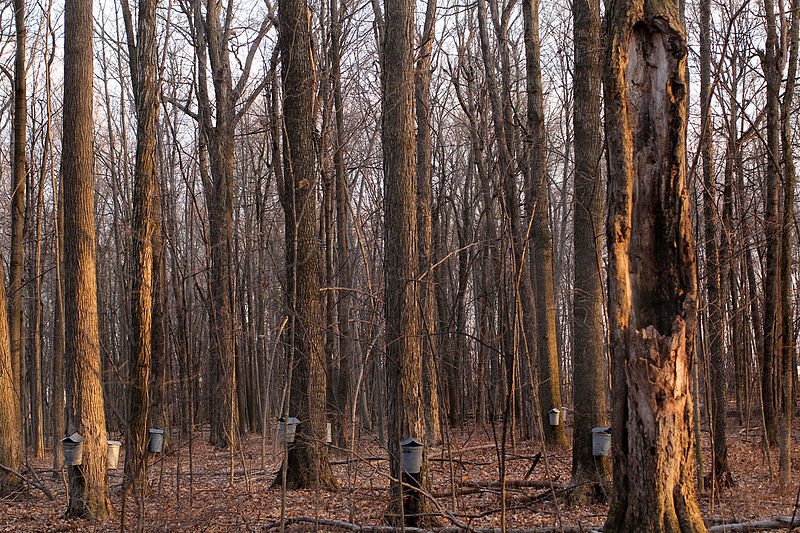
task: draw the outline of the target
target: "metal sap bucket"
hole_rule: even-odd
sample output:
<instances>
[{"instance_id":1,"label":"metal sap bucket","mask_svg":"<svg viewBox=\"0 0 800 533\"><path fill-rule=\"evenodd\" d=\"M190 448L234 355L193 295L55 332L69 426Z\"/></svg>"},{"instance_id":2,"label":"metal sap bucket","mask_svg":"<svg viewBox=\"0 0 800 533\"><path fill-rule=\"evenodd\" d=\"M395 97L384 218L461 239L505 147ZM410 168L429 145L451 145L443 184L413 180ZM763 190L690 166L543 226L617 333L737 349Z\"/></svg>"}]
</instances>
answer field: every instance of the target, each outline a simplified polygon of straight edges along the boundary
<instances>
[{"instance_id":1,"label":"metal sap bucket","mask_svg":"<svg viewBox=\"0 0 800 533\"><path fill-rule=\"evenodd\" d=\"M593 456L609 456L611 445L611 436L610 427L596 427L592 429L592 452Z\"/></svg>"},{"instance_id":2,"label":"metal sap bucket","mask_svg":"<svg viewBox=\"0 0 800 533\"><path fill-rule=\"evenodd\" d=\"M108 440L108 469L117 469L118 467L119 454L121 445L121 442L112 440Z\"/></svg>"},{"instance_id":3,"label":"metal sap bucket","mask_svg":"<svg viewBox=\"0 0 800 533\"><path fill-rule=\"evenodd\" d=\"M408 438L400 442L401 448L401 463L403 471L404 471L410 474L417 474L421 471L422 455L424 444L412 438Z\"/></svg>"},{"instance_id":4,"label":"metal sap bucket","mask_svg":"<svg viewBox=\"0 0 800 533\"><path fill-rule=\"evenodd\" d=\"M152 453L161 453L163 449L164 437L164 430L151 428L149 430L150 437L149 440L148 450Z\"/></svg>"},{"instance_id":5,"label":"metal sap bucket","mask_svg":"<svg viewBox=\"0 0 800 533\"><path fill-rule=\"evenodd\" d=\"M82 457L84 437L80 433L76 432L71 435L61 440L63 449L64 460L64 464L70 466L82 465Z\"/></svg>"},{"instance_id":6,"label":"metal sap bucket","mask_svg":"<svg viewBox=\"0 0 800 533\"><path fill-rule=\"evenodd\" d=\"M551 426L558 426L560 421L560 410L556 408L554 408L549 411L549 421Z\"/></svg>"},{"instance_id":7,"label":"metal sap bucket","mask_svg":"<svg viewBox=\"0 0 800 533\"><path fill-rule=\"evenodd\" d=\"M278 419L280 427L280 436L281 442L292 443L295 439L297 426L301 421L295 417L290 417L286 419L282 417Z\"/></svg>"}]
</instances>

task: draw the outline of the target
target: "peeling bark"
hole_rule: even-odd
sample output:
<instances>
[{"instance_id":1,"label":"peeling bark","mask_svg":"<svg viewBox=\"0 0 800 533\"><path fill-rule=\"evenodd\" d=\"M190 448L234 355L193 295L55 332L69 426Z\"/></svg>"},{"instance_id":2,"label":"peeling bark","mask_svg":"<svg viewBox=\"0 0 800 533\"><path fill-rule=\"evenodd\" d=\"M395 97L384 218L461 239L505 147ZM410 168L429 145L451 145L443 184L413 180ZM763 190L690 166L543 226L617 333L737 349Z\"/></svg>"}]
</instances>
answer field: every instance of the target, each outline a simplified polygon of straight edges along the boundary
<instances>
[{"instance_id":1,"label":"peeling bark","mask_svg":"<svg viewBox=\"0 0 800 533\"><path fill-rule=\"evenodd\" d=\"M607 15L608 52L605 75L606 127L609 177L607 238L609 251L609 309L614 399L613 426L614 464L614 492L605 531L705 532L694 490L694 475L690 379L696 319L696 278L688 196L685 186L685 147L687 83L685 65L687 47L677 3L645 0L613 4Z\"/></svg>"}]
</instances>

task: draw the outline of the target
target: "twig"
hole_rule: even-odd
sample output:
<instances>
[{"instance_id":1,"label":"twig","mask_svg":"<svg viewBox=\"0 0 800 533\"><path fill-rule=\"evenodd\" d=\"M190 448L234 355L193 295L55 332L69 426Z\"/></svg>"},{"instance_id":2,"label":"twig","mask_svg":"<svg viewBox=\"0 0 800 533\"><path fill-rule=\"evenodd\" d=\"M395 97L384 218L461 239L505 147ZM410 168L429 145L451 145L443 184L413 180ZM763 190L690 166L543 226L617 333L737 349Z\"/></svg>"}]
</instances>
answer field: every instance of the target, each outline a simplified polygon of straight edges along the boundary
<instances>
[{"instance_id":1,"label":"twig","mask_svg":"<svg viewBox=\"0 0 800 533\"><path fill-rule=\"evenodd\" d=\"M40 482L35 479L30 479L24 476L18 472L0 463L0 468L6 472L13 475L21 480L26 483L39 489L47 496L49 500L53 501L55 498L46 486L45 486Z\"/></svg>"}]
</instances>

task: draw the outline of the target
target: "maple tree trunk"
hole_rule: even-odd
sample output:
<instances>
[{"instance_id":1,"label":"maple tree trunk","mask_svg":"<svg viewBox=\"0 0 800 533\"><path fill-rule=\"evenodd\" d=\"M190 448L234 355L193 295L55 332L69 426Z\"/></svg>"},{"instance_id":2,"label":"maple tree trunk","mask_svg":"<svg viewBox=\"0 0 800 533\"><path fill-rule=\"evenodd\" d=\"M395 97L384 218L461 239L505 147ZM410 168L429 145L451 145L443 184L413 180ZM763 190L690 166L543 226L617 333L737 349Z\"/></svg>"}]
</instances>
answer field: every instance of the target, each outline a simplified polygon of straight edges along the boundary
<instances>
[{"instance_id":1,"label":"maple tree trunk","mask_svg":"<svg viewBox=\"0 0 800 533\"><path fill-rule=\"evenodd\" d=\"M56 189L54 207L56 214L56 274L55 278L56 290L54 306L52 341L52 414L53 425L52 429L53 443L53 477L57 479L63 465L63 450L59 440L65 436L64 371L65 341L64 316L63 309L64 302L63 295L63 180L58 182Z\"/></svg>"},{"instance_id":2,"label":"maple tree trunk","mask_svg":"<svg viewBox=\"0 0 800 533\"><path fill-rule=\"evenodd\" d=\"M16 405L13 376L9 335L9 325L6 308L4 304L0 306L0 425L3 429L0 433L0 464L17 472L21 471L22 459L22 442L20 432L20 422ZM19 479L9 473L2 471L0 475L0 495L11 494L19 490L21 483ZM0 261L0 302L5 302L5 271Z\"/></svg>"},{"instance_id":3,"label":"maple tree trunk","mask_svg":"<svg viewBox=\"0 0 800 533\"><path fill-rule=\"evenodd\" d=\"M330 0L332 25L331 30L331 51L336 139L333 158L335 179L336 237L336 250L338 258L338 284L343 290L337 291L337 310L339 341L339 370L337 382L337 423L335 429L337 442L342 446L346 446L348 434L347 428L354 397L352 374L354 367L353 331L350 322L352 276L348 229L349 195L347 189L344 154L345 135L341 72L341 36L342 24L339 6L340 0Z\"/></svg>"},{"instance_id":4,"label":"maple tree trunk","mask_svg":"<svg viewBox=\"0 0 800 533\"><path fill-rule=\"evenodd\" d=\"M781 112L781 134L784 198L781 229L780 288L781 312L783 319L781 323L780 377L781 391L780 429L779 442L779 485L784 491L791 488L791 431L793 400L793 382L796 378L794 320L792 296L792 229L794 222L794 205L796 177L791 139L791 114L798 60L798 38L800 34L800 24L798 20L799 0L791 0L792 19L789 34L789 58L787 82Z\"/></svg>"},{"instance_id":5,"label":"maple tree trunk","mask_svg":"<svg viewBox=\"0 0 800 533\"><path fill-rule=\"evenodd\" d=\"M538 12L539 0L525 0L522 5L525 30L526 67L527 77L527 101L531 176L529 208L529 214L533 217L532 226L533 254L537 335L535 344L538 350L538 394L545 439L548 444L560 447L567 447L568 443L564 429L563 415L556 426L549 423L549 410L554 409L562 410L555 319L556 308L551 234L549 224L549 208L544 107L543 103L541 75Z\"/></svg>"},{"instance_id":6,"label":"maple tree trunk","mask_svg":"<svg viewBox=\"0 0 800 533\"><path fill-rule=\"evenodd\" d=\"M612 5L606 16L608 44L604 85L609 181L609 210L607 232L609 255L609 312L611 335L613 406L614 490L605 531L706 532L694 492L693 425L690 384L696 317L696 279L688 194L685 185L685 151L687 82L685 64L687 52L685 32L676 2L669 1L631 0Z\"/></svg>"},{"instance_id":7,"label":"maple tree trunk","mask_svg":"<svg viewBox=\"0 0 800 533\"><path fill-rule=\"evenodd\" d=\"M438 381L438 340L439 326L436 316L434 273L430 271L435 261L433 234L431 167L430 87L431 75L431 58L436 6L436 0L428 0L424 24L415 71L415 96L417 129L416 144L417 158L416 163L418 208L417 215L420 276L424 276L420 287L423 336L423 391L425 399L425 419L427 444L436 445L441 441Z\"/></svg>"},{"instance_id":8,"label":"maple tree trunk","mask_svg":"<svg viewBox=\"0 0 800 533\"><path fill-rule=\"evenodd\" d=\"M8 311L11 358L14 380L14 394L17 405L14 411L22 422L23 404L22 396L24 347L23 336L23 321L24 227L26 180L26 131L27 115L25 53L25 45L26 37L24 0L14 0L16 41L14 76L13 151L11 194L11 251L9 264Z\"/></svg>"},{"instance_id":9,"label":"maple tree trunk","mask_svg":"<svg viewBox=\"0 0 800 533\"><path fill-rule=\"evenodd\" d=\"M108 491L106 424L102 389L97 302L93 153L93 60L92 43L93 33L92 0L67 0L65 7L65 26L64 83L62 153L72 155L61 160L64 185L64 283L66 350L66 419L67 433L79 432L84 436L82 465L68 467L69 498L67 516L103 519L113 514Z\"/></svg>"},{"instance_id":10,"label":"maple tree trunk","mask_svg":"<svg viewBox=\"0 0 800 533\"><path fill-rule=\"evenodd\" d=\"M284 101L284 184L283 203L285 218L285 244L289 319L287 360L292 364L291 373L289 415L301 419L295 442L288 445L287 468L287 486L291 488L334 488L338 485L331 469L325 444L326 424L326 379L322 346L320 281L321 267L320 249L317 239L317 208L316 203L317 175L314 141L314 93L316 85L308 7L305 0L279 0L281 69ZM280 483L280 473L275 483Z\"/></svg>"},{"instance_id":11,"label":"maple tree trunk","mask_svg":"<svg viewBox=\"0 0 800 533\"><path fill-rule=\"evenodd\" d=\"M127 2L123 3L128 44L137 122L133 202L133 217L131 262L131 324L128 356L129 360L128 429L126 441L125 467L126 487L134 490L139 497L145 497L147 490L147 472L148 418L150 402L151 343L153 296L153 243L156 184L156 128L159 112L159 96L155 55L156 23L156 0L143 0L138 2L138 27L135 35Z\"/></svg>"},{"instance_id":12,"label":"maple tree trunk","mask_svg":"<svg viewBox=\"0 0 800 533\"><path fill-rule=\"evenodd\" d=\"M573 399L574 411L572 483L574 487L573 497L576 502L606 500L609 484L610 465L608 457L592 455L592 428L608 426L606 398L607 370L604 354L603 297L601 265L602 183L600 165L602 150L601 121L600 6L597 0L573 0L574 53L575 59L573 89L574 93L575 161L573 225L574 247L573 346Z\"/></svg>"},{"instance_id":13,"label":"maple tree trunk","mask_svg":"<svg viewBox=\"0 0 800 533\"><path fill-rule=\"evenodd\" d=\"M414 4L411 0L384 0L386 18L383 57L382 87L384 96L382 103L382 133L384 184L384 221L386 352L386 378L388 426L388 446L391 474L394 480L391 485L395 514L418 515L425 512L430 504L418 492L406 492L397 481L405 478L401 467L400 440L410 438L425 442L423 392L422 331L418 276L419 255L418 250L416 155L414 133L414 103L413 26ZM422 471L419 476L422 488L429 489L426 453L423 453ZM421 522L420 516L409 516L405 524L415 525Z\"/></svg>"},{"instance_id":14,"label":"maple tree trunk","mask_svg":"<svg viewBox=\"0 0 800 533\"><path fill-rule=\"evenodd\" d=\"M714 463L713 468L714 478L724 485L729 475L726 433L727 381L725 370L725 332L724 291L721 281L721 275L718 230L718 213L716 203L716 180L713 156L713 123L711 113L711 83L710 0L702 0L700 4L700 50L701 84L700 94L701 114L701 150L703 162L703 215L705 230L705 283L708 319L707 336L707 346L711 372L711 392L712 434Z\"/></svg>"},{"instance_id":15,"label":"maple tree trunk","mask_svg":"<svg viewBox=\"0 0 800 533\"><path fill-rule=\"evenodd\" d=\"M764 0L767 31L766 47L762 62L766 83L767 168L764 186L764 231L766 244L765 253L764 288L763 350L761 354L761 389L766 435L770 446L778 443L778 424L777 369L778 338L780 319L779 267L780 259L780 226L778 201L780 182L780 158L779 95L781 81L780 54L775 25L774 0Z\"/></svg>"}]
</instances>

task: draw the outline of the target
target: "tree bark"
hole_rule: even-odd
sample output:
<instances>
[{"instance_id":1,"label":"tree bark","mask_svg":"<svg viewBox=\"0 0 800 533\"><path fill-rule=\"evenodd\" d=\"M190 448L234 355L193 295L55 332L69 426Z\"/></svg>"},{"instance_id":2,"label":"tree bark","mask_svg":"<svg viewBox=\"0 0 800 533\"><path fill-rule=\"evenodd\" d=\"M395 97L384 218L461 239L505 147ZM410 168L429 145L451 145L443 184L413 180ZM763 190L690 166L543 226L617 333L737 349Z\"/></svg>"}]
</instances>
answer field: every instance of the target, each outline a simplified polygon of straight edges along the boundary
<instances>
[{"instance_id":1,"label":"tree bark","mask_svg":"<svg viewBox=\"0 0 800 533\"><path fill-rule=\"evenodd\" d=\"M349 196L347 189L344 155L345 138L341 72L341 45L342 15L340 11L339 0L330 0L332 25L331 32L331 64L333 80L334 115L336 138L333 158L335 179L336 231L336 250L338 261L338 284L343 290L337 291L337 310L339 341L339 370L337 384L337 398L338 422L335 427L338 444L346 446L348 422L353 423L348 416L352 409L354 395L352 374L355 368L354 359L353 333L350 321L352 275L348 228Z\"/></svg>"},{"instance_id":2,"label":"tree bark","mask_svg":"<svg viewBox=\"0 0 800 533\"><path fill-rule=\"evenodd\" d=\"M685 64L688 47L678 5L672 1L631 0L614 4L606 15L608 43L604 84L609 181L609 211L607 229L609 256L609 313L611 337L613 405L614 490L605 531L705 532L694 490L694 474L690 380L696 319L696 278L688 193L685 186L685 151L687 82Z\"/></svg>"},{"instance_id":3,"label":"tree bark","mask_svg":"<svg viewBox=\"0 0 800 533\"><path fill-rule=\"evenodd\" d=\"M0 464L15 471L20 471L22 463L22 442L20 432L20 422L15 395L9 336L9 324L5 305L0 305L0 425L3 429L0 433ZM20 479L3 470L0 474L0 495L4 496L18 491L22 485ZM0 261L0 302L5 302L5 275Z\"/></svg>"},{"instance_id":4,"label":"tree bark","mask_svg":"<svg viewBox=\"0 0 800 533\"><path fill-rule=\"evenodd\" d=\"M724 291L721 285L721 269L720 265L718 212L716 202L716 180L713 156L713 125L711 115L711 87L710 0L702 0L700 4L700 57L701 79L700 97L701 111L701 137L700 141L703 164L703 215L705 230L705 284L708 315L707 325L708 354L711 370L711 402L713 455L714 459L713 470L715 480L724 486L730 479L726 435L727 379L725 371L725 332Z\"/></svg>"},{"instance_id":5,"label":"tree bark","mask_svg":"<svg viewBox=\"0 0 800 533\"><path fill-rule=\"evenodd\" d=\"M337 484L331 469L325 444L326 416L325 402L326 382L322 345L320 284L321 266L320 250L317 240L317 208L316 204L317 174L314 141L314 123L316 78L309 9L305 0L279 0L279 41L283 90L284 128L284 186L283 203L285 218L285 230L287 281L286 291L290 316L288 332L289 348L286 359L291 365L289 415L300 419L299 436L288 446L287 467L287 486L291 488L335 488Z\"/></svg>"},{"instance_id":6,"label":"tree bark","mask_svg":"<svg viewBox=\"0 0 800 533\"><path fill-rule=\"evenodd\" d=\"M564 429L563 415L556 426L549 423L549 410L554 409L562 410L556 335L556 308L551 234L549 224L549 203L543 97L541 74L538 14L539 0L524 0L522 5L524 15L527 83L527 95L530 171L531 180L528 201L528 215L532 217L532 243L535 291L536 345L538 352L538 391L540 412L543 422L545 441L552 446L567 447L568 443Z\"/></svg>"},{"instance_id":7,"label":"tree bark","mask_svg":"<svg viewBox=\"0 0 800 533\"><path fill-rule=\"evenodd\" d=\"M766 24L766 49L761 61L765 76L767 93L766 103L767 127L767 168L764 186L765 209L764 214L764 230L766 245L765 256L764 291L763 350L761 354L761 389L766 435L770 446L778 443L778 402L776 385L778 341L780 318L779 266L780 262L780 226L778 201L780 182L780 156L779 95L782 72L779 47L775 26L774 0L764 0Z\"/></svg>"},{"instance_id":8,"label":"tree bark","mask_svg":"<svg viewBox=\"0 0 800 533\"><path fill-rule=\"evenodd\" d=\"M602 257L602 178L600 168L602 152L601 120L600 3L595 0L573 0L574 55L575 59L573 84L574 100L573 121L575 130L574 147L575 160L573 224L574 245L573 340L574 417L573 434L573 462L572 473L573 497L576 502L593 501L606 501L609 489L610 464L607 457L592 455L592 428L608 426L606 389L608 372L604 354L603 297L601 265Z\"/></svg>"},{"instance_id":9,"label":"tree bark","mask_svg":"<svg viewBox=\"0 0 800 533\"><path fill-rule=\"evenodd\" d=\"M153 245L155 198L157 189L156 130L159 113L159 90L156 63L156 0L138 0L138 25L135 36L128 2L124 0L123 5L137 123L137 137L133 198L133 217L131 262L131 321L128 358L129 371L128 420L125 461L125 484L128 490L133 489L140 498L147 494L147 470L148 418L150 402L150 378L152 347L151 343L153 298Z\"/></svg>"},{"instance_id":10,"label":"tree bark","mask_svg":"<svg viewBox=\"0 0 800 533\"><path fill-rule=\"evenodd\" d=\"M434 274L431 270L435 261L433 233L431 166L430 84L431 80L431 62L433 35L437 4L436 0L428 0L425 18L415 71L415 94L417 129L416 143L417 157L416 163L418 208L417 213L419 255L419 270L423 280L420 287L423 336L423 393L425 397L425 410L426 440L429 445L437 445L441 440L438 381L438 340L439 326L436 316Z\"/></svg>"},{"instance_id":11,"label":"tree bark","mask_svg":"<svg viewBox=\"0 0 800 533\"><path fill-rule=\"evenodd\" d=\"M409 479L402 472L400 457L400 440L407 438L425 441L425 427L422 382L421 310L419 304L419 255L418 246L416 156L414 133L414 89L413 26L414 4L411 0L384 0L385 22L382 82L382 132L384 184L384 248L386 343L386 375L388 406L388 446L391 474L394 480ZM392 481L391 488L396 514L422 515L430 504L417 492L406 492L397 481ZM425 452L418 480L424 489L430 489ZM406 525L415 525L421 521L419 515L406 519Z\"/></svg>"},{"instance_id":12,"label":"tree bark","mask_svg":"<svg viewBox=\"0 0 800 533\"><path fill-rule=\"evenodd\" d=\"M24 345L23 338L23 322L24 228L24 221L26 182L26 130L27 116L25 50L26 34L24 0L14 0L16 40L14 71L13 155L11 191L11 255L9 265L9 291L8 311L11 357L14 380L14 393L17 405L14 411L22 422L22 397Z\"/></svg>"},{"instance_id":13,"label":"tree bark","mask_svg":"<svg viewBox=\"0 0 800 533\"><path fill-rule=\"evenodd\" d=\"M62 153L71 155L61 159L64 184L64 233L66 364L66 417L67 433L80 432L83 436L83 465L68 467L69 498L67 516L74 517L103 519L113 514L108 492L106 427L102 387L97 304L93 153L93 33L92 0L67 0L65 7L64 83Z\"/></svg>"},{"instance_id":14,"label":"tree bark","mask_svg":"<svg viewBox=\"0 0 800 533\"><path fill-rule=\"evenodd\" d=\"M796 377L794 319L792 296L792 228L794 224L794 193L796 179L791 137L791 116L798 57L798 37L800 33L800 24L798 20L800 8L800 0L791 0L791 24L789 32L789 58L787 82L781 109L781 136L783 171L784 200L781 229L780 287L781 313L783 318L781 322L780 383L781 398L779 450L779 486L786 491L791 488L791 431L793 399L793 382Z\"/></svg>"}]
</instances>

